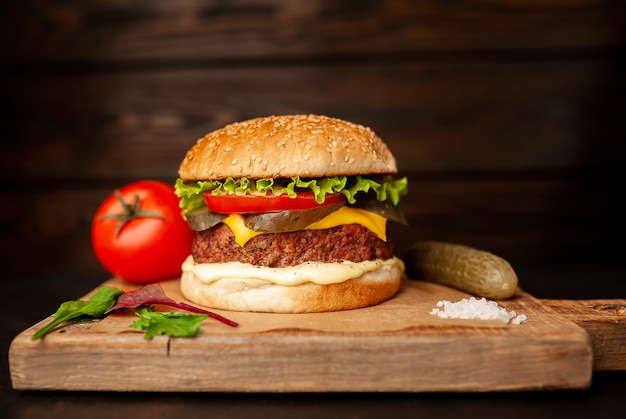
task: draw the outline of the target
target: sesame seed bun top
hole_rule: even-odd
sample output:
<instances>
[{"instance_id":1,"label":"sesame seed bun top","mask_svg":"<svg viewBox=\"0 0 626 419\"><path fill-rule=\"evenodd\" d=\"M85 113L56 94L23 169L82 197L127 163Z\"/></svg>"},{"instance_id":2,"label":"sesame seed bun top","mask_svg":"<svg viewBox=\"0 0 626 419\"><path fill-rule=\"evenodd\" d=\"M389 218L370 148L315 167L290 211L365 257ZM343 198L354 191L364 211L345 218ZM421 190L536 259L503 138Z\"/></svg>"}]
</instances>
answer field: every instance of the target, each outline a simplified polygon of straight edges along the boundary
<instances>
[{"instance_id":1,"label":"sesame seed bun top","mask_svg":"<svg viewBox=\"0 0 626 419\"><path fill-rule=\"evenodd\" d=\"M206 135L197 141L187 153L180 165L179 176L183 181L212 180L247 177L252 179L272 177L283 178L295 176L308 177L366 174L391 174L397 172L395 159L383 141L369 128L339 119L316 115L283 115L265 117L234 123Z\"/></svg>"}]
</instances>

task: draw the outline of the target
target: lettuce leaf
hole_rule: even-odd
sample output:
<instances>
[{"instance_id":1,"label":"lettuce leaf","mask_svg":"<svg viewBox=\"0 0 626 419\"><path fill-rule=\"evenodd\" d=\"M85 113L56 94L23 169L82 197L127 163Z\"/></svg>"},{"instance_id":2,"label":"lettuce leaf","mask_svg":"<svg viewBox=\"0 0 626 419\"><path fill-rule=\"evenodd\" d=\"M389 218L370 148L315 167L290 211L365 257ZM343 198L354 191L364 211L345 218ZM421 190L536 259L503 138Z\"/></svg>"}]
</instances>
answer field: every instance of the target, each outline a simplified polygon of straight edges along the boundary
<instances>
[{"instance_id":1,"label":"lettuce leaf","mask_svg":"<svg viewBox=\"0 0 626 419\"><path fill-rule=\"evenodd\" d=\"M325 200L326 194L341 193L345 195L349 204L354 204L356 200L355 195L361 192L366 193L373 192L379 201L387 201L397 206L401 197L407 193L407 178L395 179L388 175L377 179L360 176L335 176L312 179L302 179L298 176L285 179L279 179L267 178L255 180L245 178L210 181L183 182L179 177L175 184L176 195L180 198L180 206L183 210L183 215L190 211L206 207L202 194L209 191L216 195L226 194L241 195L249 194L262 195L269 193L276 195L286 194L292 198L296 198L296 190L309 190L313 192L317 203L322 204Z\"/></svg>"},{"instance_id":2,"label":"lettuce leaf","mask_svg":"<svg viewBox=\"0 0 626 419\"><path fill-rule=\"evenodd\" d=\"M113 287L105 286L100 286L92 296L87 300L74 300L65 302L61 304L53 316L53 320L40 329L32 336L32 340L36 340L43 337L53 329L61 324L74 319L87 318L92 318L97 319L102 318L107 311L115 304L117 296L123 293L123 291Z\"/></svg>"},{"instance_id":3,"label":"lettuce leaf","mask_svg":"<svg viewBox=\"0 0 626 419\"><path fill-rule=\"evenodd\" d=\"M158 335L164 334L171 337L194 337L202 332L201 323L207 318L207 314L187 314L176 312L162 312L154 311L148 307L141 307L134 312L139 316L139 319L132 323L130 327L145 332L144 339L149 340Z\"/></svg>"}]
</instances>

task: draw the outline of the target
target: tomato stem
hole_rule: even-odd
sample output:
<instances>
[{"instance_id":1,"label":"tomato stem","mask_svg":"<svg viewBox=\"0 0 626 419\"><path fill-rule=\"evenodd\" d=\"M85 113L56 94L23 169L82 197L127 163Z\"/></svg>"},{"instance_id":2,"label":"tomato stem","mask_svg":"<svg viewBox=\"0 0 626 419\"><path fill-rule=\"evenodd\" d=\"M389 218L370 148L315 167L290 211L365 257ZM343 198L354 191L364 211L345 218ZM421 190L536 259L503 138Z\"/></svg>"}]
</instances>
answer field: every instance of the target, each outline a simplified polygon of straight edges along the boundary
<instances>
[{"instance_id":1,"label":"tomato stem","mask_svg":"<svg viewBox=\"0 0 626 419\"><path fill-rule=\"evenodd\" d=\"M141 202L137 194L134 195L134 202L132 206L124 200L119 190L115 190L115 194L123 209L123 213L115 214L105 214L97 219L112 219L119 220L115 230L115 237L118 238L121 230L128 222L138 218L157 218L166 221L165 217L153 211L145 210L141 210Z\"/></svg>"}]
</instances>

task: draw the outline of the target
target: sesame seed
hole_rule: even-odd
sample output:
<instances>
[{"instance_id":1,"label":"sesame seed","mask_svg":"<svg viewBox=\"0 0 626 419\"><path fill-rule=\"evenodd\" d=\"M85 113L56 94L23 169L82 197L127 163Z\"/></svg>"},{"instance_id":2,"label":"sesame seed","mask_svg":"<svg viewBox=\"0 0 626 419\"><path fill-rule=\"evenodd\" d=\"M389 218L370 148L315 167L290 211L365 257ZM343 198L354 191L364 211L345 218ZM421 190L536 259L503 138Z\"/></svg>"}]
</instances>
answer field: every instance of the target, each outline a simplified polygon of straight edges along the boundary
<instances>
[{"instance_id":1,"label":"sesame seed","mask_svg":"<svg viewBox=\"0 0 626 419\"><path fill-rule=\"evenodd\" d=\"M237 164L237 160L238 161L236 158L231 161L231 165L233 165Z\"/></svg>"}]
</instances>

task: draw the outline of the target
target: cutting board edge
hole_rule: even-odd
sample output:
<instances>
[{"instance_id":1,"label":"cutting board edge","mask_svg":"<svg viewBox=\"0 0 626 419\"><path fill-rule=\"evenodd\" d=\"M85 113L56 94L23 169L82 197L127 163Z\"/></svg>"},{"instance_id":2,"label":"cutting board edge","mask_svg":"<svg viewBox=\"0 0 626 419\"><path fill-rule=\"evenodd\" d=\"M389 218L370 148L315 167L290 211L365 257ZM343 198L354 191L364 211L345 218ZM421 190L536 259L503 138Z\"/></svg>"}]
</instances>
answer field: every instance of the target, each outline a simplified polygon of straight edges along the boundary
<instances>
[{"instance_id":1,"label":"cutting board edge","mask_svg":"<svg viewBox=\"0 0 626 419\"><path fill-rule=\"evenodd\" d=\"M32 330L28 329L14 339L9 350L12 383L16 390L218 392L461 392L518 391L557 389L584 389L590 387L592 375L592 352L587 333L581 327L579 333L569 333L569 338L542 336L521 347L523 337L513 338L497 334L485 341L484 336L466 336L462 347L453 343L453 335L446 336L411 334L372 333L362 336L342 336L321 332L287 333L276 332L259 335L209 335L197 340L173 339L161 336L141 348L142 340L135 334L128 334L122 341L110 342L109 348L71 345L41 347L40 342L31 342ZM518 359L525 354L536 360L546 356L553 357L547 366L534 371ZM62 384L56 375L40 370L51 358L57 360L56 368L66 372ZM99 371L108 371L96 377L86 374L94 365L94 359L98 359ZM207 361L207 353L225 355L219 363ZM119 370L133 370L132 379L120 379ZM199 366L212 373L201 379L196 378ZM250 369L263 378L250 380ZM169 377L166 384L153 377ZM70 373L73 369L79 372L75 377ZM488 360L484 355L490 351L492 355ZM250 345L255 345L255 351L249 351ZM184 352L192 347L191 355ZM284 348L278 354L275 348ZM361 366L368 365L366 373ZM166 365L155 369L155 365Z\"/></svg>"},{"instance_id":2,"label":"cutting board edge","mask_svg":"<svg viewBox=\"0 0 626 419\"><path fill-rule=\"evenodd\" d=\"M544 308L542 301L520 290L510 305L527 311L529 319L521 325L485 327L438 325L371 332L333 332L287 328L246 334L212 327L194 339L170 339L161 335L147 342L139 332L106 333L101 330L90 335L94 342L85 345L83 336L71 328L89 327L89 323L69 326L65 333L58 330L34 343L29 337L51 317L46 318L17 335L9 347L9 362L12 384L18 390L214 392L232 391L237 392L456 392L518 391L553 389L584 389L590 387L593 370L593 350L589 332L570 318L562 317L552 308ZM207 353L220 355L227 364L211 363ZM99 359L102 375L92 373L94 358ZM205 377L197 374L199 365L214 373ZM134 371L133 379L120 383L120 375L128 378L128 371ZM529 366L519 361L524 356L530 356ZM141 385L134 379L143 374ZM529 372L534 364L543 366ZM67 375L72 369L77 370L76 375ZM159 381L163 377L169 377L166 383Z\"/></svg>"}]
</instances>

